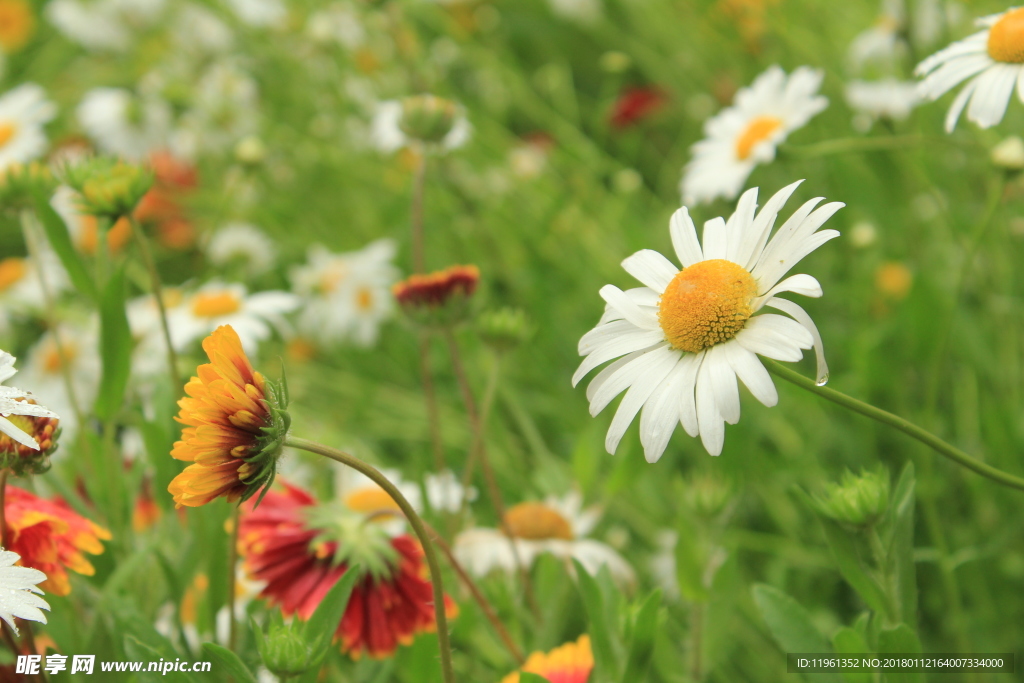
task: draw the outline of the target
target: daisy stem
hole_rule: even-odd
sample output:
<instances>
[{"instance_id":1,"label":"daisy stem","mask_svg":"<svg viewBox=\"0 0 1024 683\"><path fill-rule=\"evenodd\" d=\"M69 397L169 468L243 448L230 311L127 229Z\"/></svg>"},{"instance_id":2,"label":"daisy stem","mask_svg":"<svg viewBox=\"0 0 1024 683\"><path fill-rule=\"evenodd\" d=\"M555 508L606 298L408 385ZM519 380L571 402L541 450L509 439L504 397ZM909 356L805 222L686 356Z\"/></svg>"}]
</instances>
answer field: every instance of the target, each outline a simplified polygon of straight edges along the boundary
<instances>
[{"instance_id":1,"label":"daisy stem","mask_svg":"<svg viewBox=\"0 0 1024 683\"><path fill-rule=\"evenodd\" d=\"M943 138L928 137L919 135L901 135L897 136L857 137L835 139L812 144L795 146L789 145L782 146L779 150L799 158L813 158L835 154L891 150L931 144L941 140L949 142Z\"/></svg>"},{"instance_id":2,"label":"daisy stem","mask_svg":"<svg viewBox=\"0 0 1024 683\"><path fill-rule=\"evenodd\" d=\"M497 392L503 355L496 351L482 401L480 418L481 426L481 441L491 412ZM479 457L479 449L478 444L474 443L465 467L461 483L463 491L468 491L472 481L476 463ZM461 514L465 514L469 501L465 495L462 502L462 510Z\"/></svg>"},{"instance_id":3,"label":"daisy stem","mask_svg":"<svg viewBox=\"0 0 1024 683\"><path fill-rule=\"evenodd\" d=\"M400 508L410 523L423 548L429 568L431 581L433 587L434 607L443 678L445 683L454 683L455 679L451 658L451 648L445 611L445 596L441 571L432 540L423 521L402 493L379 471L371 465L340 450L298 437L288 436L284 445L300 449L332 459L363 474L386 491Z\"/></svg>"},{"instance_id":4,"label":"daisy stem","mask_svg":"<svg viewBox=\"0 0 1024 683\"><path fill-rule=\"evenodd\" d=\"M690 660L691 668L691 678L698 683L703 679L702 663L704 602L697 601L692 605L690 624L691 646Z\"/></svg>"},{"instance_id":5,"label":"daisy stem","mask_svg":"<svg viewBox=\"0 0 1024 683\"><path fill-rule=\"evenodd\" d=\"M421 377L426 405L428 422L435 467L438 473L442 472L445 468L443 444L440 426L440 417L432 371L429 363L430 337L428 331L421 331L419 337L419 358Z\"/></svg>"},{"instance_id":6,"label":"daisy stem","mask_svg":"<svg viewBox=\"0 0 1024 683\"><path fill-rule=\"evenodd\" d=\"M525 662L524 656L498 617L493 607L487 600L480 589L455 557L450 546L436 530L425 524L426 528L431 534L434 541L445 555L453 569L470 592L510 653L516 661L519 666Z\"/></svg>"},{"instance_id":7,"label":"daisy stem","mask_svg":"<svg viewBox=\"0 0 1024 683\"><path fill-rule=\"evenodd\" d=\"M236 567L238 559L238 544L240 521L240 506L235 506L230 519L231 523L228 569L228 599L229 621L228 649L234 652L237 644L237 622L235 614L236 596Z\"/></svg>"},{"instance_id":8,"label":"daisy stem","mask_svg":"<svg viewBox=\"0 0 1024 683\"><path fill-rule=\"evenodd\" d=\"M414 172L411 203L412 258L414 273L423 273L425 268L424 243L424 201L426 170L427 160L425 150L421 149L415 151L416 155L416 163Z\"/></svg>"},{"instance_id":9,"label":"daisy stem","mask_svg":"<svg viewBox=\"0 0 1024 683\"><path fill-rule=\"evenodd\" d=\"M139 223L131 214L126 217L130 222L134 236L145 266L150 276L152 293L156 301L159 313L161 325L167 352L167 358L171 379L173 383L175 395L182 390L183 385L178 370L177 355L171 339L161 280L146 236Z\"/></svg>"},{"instance_id":10,"label":"daisy stem","mask_svg":"<svg viewBox=\"0 0 1024 683\"><path fill-rule=\"evenodd\" d=\"M515 539L506 519L506 508L490 462L484 440L483 425L476 407L474 395L462 362L457 340L452 329L448 327L443 330L449 348L454 372L463 397L472 437L470 457L476 454L479 459L488 493L503 532L508 539L517 570L521 577L524 585L524 591L528 604L535 616L540 617L540 612L528 571L521 559Z\"/></svg>"},{"instance_id":11,"label":"daisy stem","mask_svg":"<svg viewBox=\"0 0 1024 683\"><path fill-rule=\"evenodd\" d=\"M762 357L761 359L767 369L777 376L795 385L851 410L901 431L924 444L940 454L969 469L1002 485L1024 491L1024 479L1010 474L986 464L949 444L933 434L903 418L834 390L816 385L814 381L770 359Z\"/></svg>"}]
</instances>

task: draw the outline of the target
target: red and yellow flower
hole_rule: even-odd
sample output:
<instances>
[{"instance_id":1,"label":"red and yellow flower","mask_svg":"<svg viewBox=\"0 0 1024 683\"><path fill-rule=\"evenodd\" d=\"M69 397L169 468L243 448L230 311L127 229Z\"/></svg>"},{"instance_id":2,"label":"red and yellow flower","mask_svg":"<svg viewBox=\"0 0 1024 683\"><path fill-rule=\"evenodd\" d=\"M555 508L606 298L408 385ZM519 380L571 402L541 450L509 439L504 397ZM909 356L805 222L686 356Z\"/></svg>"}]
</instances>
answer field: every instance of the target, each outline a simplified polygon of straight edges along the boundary
<instances>
[{"instance_id":1,"label":"red and yellow flower","mask_svg":"<svg viewBox=\"0 0 1024 683\"><path fill-rule=\"evenodd\" d=\"M443 270L427 274L415 274L392 286L392 293L402 309L413 321L422 324L450 325L458 322L465 318L468 312L468 302L479 284L480 270L474 265L454 265Z\"/></svg>"},{"instance_id":2,"label":"red and yellow flower","mask_svg":"<svg viewBox=\"0 0 1024 683\"><path fill-rule=\"evenodd\" d=\"M290 419L284 408L287 402L285 386L270 382L252 367L233 328L222 325L203 341L203 347L211 362L198 367L197 374L185 386L186 396L179 401L180 413L176 419L186 426L171 453L174 458L192 463L170 483L169 489L178 507L204 505L219 497L225 497L230 501L245 500L272 483Z\"/></svg>"},{"instance_id":3,"label":"red and yellow flower","mask_svg":"<svg viewBox=\"0 0 1024 683\"><path fill-rule=\"evenodd\" d=\"M399 645L409 645L417 634L434 630L433 589L427 575L422 547L409 535L388 536L381 526L337 504L319 504L309 493L285 483L285 490L268 491L258 509L248 506L241 519L239 549L247 572L255 579L267 582L260 596L280 606L285 615L295 614L307 620L335 583L357 562L363 576L356 584L335 636L344 652L356 660L364 654L374 659L392 655ZM451 614L456 607L446 598L446 607Z\"/></svg>"},{"instance_id":4,"label":"red and yellow flower","mask_svg":"<svg viewBox=\"0 0 1024 683\"><path fill-rule=\"evenodd\" d=\"M519 672L533 673L544 677L551 683L587 683L594 664L589 636L584 634L575 642L571 642L558 647L547 653L535 652L531 654L521 669L505 677L501 683L519 683Z\"/></svg>"},{"instance_id":5,"label":"red and yellow flower","mask_svg":"<svg viewBox=\"0 0 1024 683\"><path fill-rule=\"evenodd\" d=\"M44 590L59 595L67 595L71 590L67 569L88 576L94 575L94 568L83 553L100 554L104 549L100 541L112 538L109 531L76 513L60 498L45 500L15 486L7 485L4 509L7 529L8 549L21 555L20 565L37 569L46 574L47 580L39 586Z\"/></svg>"}]
</instances>

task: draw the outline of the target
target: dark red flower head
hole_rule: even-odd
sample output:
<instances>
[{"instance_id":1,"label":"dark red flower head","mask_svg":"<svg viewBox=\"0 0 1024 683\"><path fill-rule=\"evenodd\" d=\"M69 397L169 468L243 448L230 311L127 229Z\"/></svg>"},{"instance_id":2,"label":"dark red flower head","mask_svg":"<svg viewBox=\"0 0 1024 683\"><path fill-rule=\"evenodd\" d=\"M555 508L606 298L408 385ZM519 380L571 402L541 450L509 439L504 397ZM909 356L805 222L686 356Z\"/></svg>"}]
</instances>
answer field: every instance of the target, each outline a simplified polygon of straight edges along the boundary
<instances>
[{"instance_id":1,"label":"dark red flower head","mask_svg":"<svg viewBox=\"0 0 1024 683\"><path fill-rule=\"evenodd\" d=\"M660 90L652 87L631 87L624 90L620 95L613 108L610 118L610 124L613 128L622 129L636 124L654 113L665 105L668 97Z\"/></svg>"}]
</instances>

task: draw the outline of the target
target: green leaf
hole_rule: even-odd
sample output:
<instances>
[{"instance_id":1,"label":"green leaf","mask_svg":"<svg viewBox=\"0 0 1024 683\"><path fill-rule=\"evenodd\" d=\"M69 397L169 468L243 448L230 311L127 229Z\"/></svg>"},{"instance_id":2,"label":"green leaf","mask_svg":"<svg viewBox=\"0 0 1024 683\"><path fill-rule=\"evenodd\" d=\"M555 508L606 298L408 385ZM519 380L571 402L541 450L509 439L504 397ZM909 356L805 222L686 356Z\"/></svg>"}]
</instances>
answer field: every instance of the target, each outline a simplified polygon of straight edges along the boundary
<instances>
[{"instance_id":1,"label":"green leaf","mask_svg":"<svg viewBox=\"0 0 1024 683\"><path fill-rule=\"evenodd\" d=\"M173 661L177 658L174 653L155 648L143 642L130 634L125 634L124 639L124 646L126 655L129 660L148 662L158 662L162 659L166 661ZM185 672L168 671L165 675L162 671L142 671L137 674L138 680L145 683L161 681L167 681L185 683L197 683L197 679Z\"/></svg>"},{"instance_id":2,"label":"green leaf","mask_svg":"<svg viewBox=\"0 0 1024 683\"><path fill-rule=\"evenodd\" d=\"M98 294L95 284L72 242L67 228L64 222L51 206L48 197L40 193L34 197L34 202L36 213L51 246L63 265L76 289L81 293L95 301Z\"/></svg>"},{"instance_id":3,"label":"green leaf","mask_svg":"<svg viewBox=\"0 0 1024 683\"><path fill-rule=\"evenodd\" d=\"M647 672L653 657L655 640L658 626L662 595L660 589L656 589L648 597L639 608L633 621L631 637L628 646L628 655L625 671L621 679L622 683L630 683L646 680Z\"/></svg>"},{"instance_id":4,"label":"green leaf","mask_svg":"<svg viewBox=\"0 0 1024 683\"><path fill-rule=\"evenodd\" d=\"M772 635L784 653L827 653L832 651L827 641L814 625L805 609L790 596L774 587L758 583L752 590L754 600ZM838 683L842 679L836 674L822 673L814 675L816 680Z\"/></svg>"},{"instance_id":5,"label":"green leaf","mask_svg":"<svg viewBox=\"0 0 1024 683\"><path fill-rule=\"evenodd\" d=\"M549 679L538 674L526 672L521 672L519 677L520 683L550 683Z\"/></svg>"},{"instance_id":6,"label":"green leaf","mask_svg":"<svg viewBox=\"0 0 1024 683\"><path fill-rule=\"evenodd\" d=\"M831 520L820 517L832 554L843 577L857 592L868 606L876 612L885 615L889 612L885 591L869 570L870 566L862 553L862 543L857 535Z\"/></svg>"},{"instance_id":7,"label":"green leaf","mask_svg":"<svg viewBox=\"0 0 1024 683\"><path fill-rule=\"evenodd\" d=\"M683 597L692 602L706 602L709 598L709 592L704 583L704 577L708 559L708 554L706 546L691 519L683 519L676 525L677 541L675 548L676 570L676 576L680 591Z\"/></svg>"},{"instance_id":8,"label":"green leaf","mask_svg":"<svg viewBox=\"0 0 1024 683\"><path fill-rule=\"evenodd\" d=\"M208 658L218 665L218 669L226 671L227 675L233 678L235 683L257 683L257 680L248 668L236 654L230 650L214 643L208 642L202 645L202 651Z\"/></svg>"},{"instance_id":9,"label":"green leaf","mask_svg":"<svg viewBox=\"0 0 1024 683\"><path fill-rule=\"evenodd\" d=\"M878 634L879 654L892 654L901 653L920 654L922 650L918 636L912 628L906 624L900 624L892 629L884 629ZM903 672L887 672L884 679L890 683L924 683L925 679L923 673Z\"/></svg>"},{"instance_id":10,"label":"green leaf","mask_svg":"<svg viewBox=\"0 0 1024 683\"><path fill-rule=\"evenodd\" d=\"M837 655L862 655L870 653L870 649L864 637L858 630L848 627L841 627L833 637L832 641L834 649ZM870 673L842 672L843 678L849 683L871 683L874 675Z\"/></svg>"},{"instance_id":11,"label":"green leaf","mask_svg":"<svg viewBox=\"0 0 1024 683\"><path fill-rule=\"evenodd\" d=\"M321 602L306 624L305 634L311 639L322 635L322 640L312 660L320 663L328 650L348 604L350 596L356 582L360 577L359 565L354 565L349 567L340 580L334 585ZM319 672L319 666L314 666L298 679L301 683L316 683Z\"/></svg>"},{"instance_id":12,"label":"green leaf","mask_svg":"<svg viewBox=\"0 0 1024 683\"><path fill-rule=\"evenodd\" d=\"M124 268L119 268L107 283L100 301L102 378L94 407L95 415L102 420L108 420L120 410L129 378L133 341L125 309L125 293Z\"/></svg>"},{"instance_id":13,"label":"green leaf","mask_svg":"<svg viewBox=\"0 0 1024 683\"><path fill-rule=\"evenodd\" d=\"M892 537L890 545L891 564L895 572L896 594L900 610L899 618L903 623L912 625L917 623L917 602L916 565L914 561L914 528L915 482L913 463L908 463L901 474L893 495L890 510L892 517Z\"/></svg>"},{"instance_id":14,"label":"green leaf","mask_svg":"<svg viewBox=\"0 0 1024 683\"><path fill-rule=\"evenodd\" d=\"M588 616L589 630L595 662L595 667L593 675L595 683L619 679L618 673L621 668L616 653L613 626L606 617L606 605L601 589L596 579L574 558L578 587Z\"/></svg>"}]
</instances>

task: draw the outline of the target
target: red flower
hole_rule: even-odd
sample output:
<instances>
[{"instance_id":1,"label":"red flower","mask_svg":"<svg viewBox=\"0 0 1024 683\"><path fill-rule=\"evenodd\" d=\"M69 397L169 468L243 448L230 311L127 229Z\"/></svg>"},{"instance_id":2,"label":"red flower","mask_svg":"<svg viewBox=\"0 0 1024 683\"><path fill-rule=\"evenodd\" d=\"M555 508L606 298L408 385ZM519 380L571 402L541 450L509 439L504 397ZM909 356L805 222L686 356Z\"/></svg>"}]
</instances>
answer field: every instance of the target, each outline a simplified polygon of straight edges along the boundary
<instances>
[{"instance_id":1,"label":"red flower","mask_svg":"<svg viewBox=\"0 0 1024 683\"><path fill-rule=\"evenodd\" d=\"M239 539L239 551L251 576L268 583L260 595L280 607L285 615L296 613L303 619L308 619L325 596L348 569L347 562L335 563L338 542L325 539L324 530L310 527L307 520L318 503L311 495L293 485L285 484L285 491L270 490L255 510L251 502L243 506ZM388 546L393 552L384 576L368 572L357 582L335 636L340 642L342 651L357 659L365 652L372 658L382 658L393 654L399 644L408 645L418 633L434 630L434 616L432 586L427 578L422 549L411 536L402 535L389 539ZM454 607L446 598L446 606Z\"/></svg>"},{"instance_id":2,"label":"red flower","mask_svg":"<svg viewBox=\"0 0 1024 683\"><path fill-rule=\"evenodd\" d=\"M610 124L613 128L622 129L635 124L646 118L664 106L667 101L666 95L658 89L647 87L630 87L621 93L613 108L610 118Z\"/></svg>"}]
</instances>

